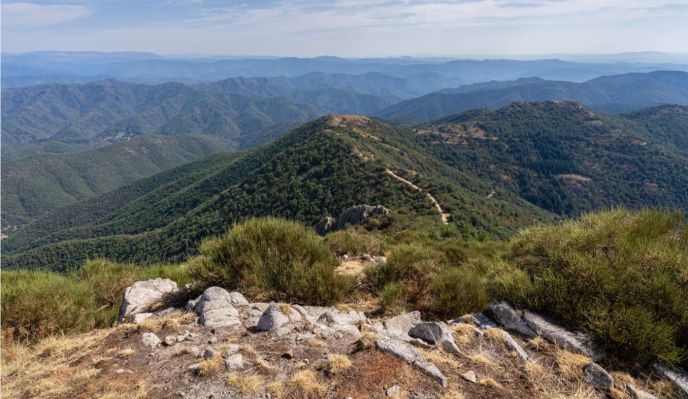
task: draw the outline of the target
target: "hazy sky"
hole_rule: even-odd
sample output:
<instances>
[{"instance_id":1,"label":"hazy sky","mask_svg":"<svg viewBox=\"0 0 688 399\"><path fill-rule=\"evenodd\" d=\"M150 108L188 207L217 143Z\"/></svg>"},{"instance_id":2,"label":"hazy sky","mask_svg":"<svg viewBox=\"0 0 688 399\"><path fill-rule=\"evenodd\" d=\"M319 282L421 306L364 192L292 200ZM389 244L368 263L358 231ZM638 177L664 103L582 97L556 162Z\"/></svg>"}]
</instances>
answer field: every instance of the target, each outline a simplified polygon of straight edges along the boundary
<instances>
[{"instance_id":1,"label":"hazy sky","mask_svg":"<svg viewBox=\"0 0 688 399\"><path fill-rule=\"evenodd\" d=\"M396 1L374 0L344 0L326 1L304 0L283 1L259 0L228 1L208 0L77 0L16 2L2 0L2 50L13 52L48 50L148 51L164 54L215 54L299 56L331 55L352 56L436 55L440 56L545 54L562 53L612 53L649 50L688 53L688 0L467 0L445 1L406 0Z\"/></svg>"}]
</instances>

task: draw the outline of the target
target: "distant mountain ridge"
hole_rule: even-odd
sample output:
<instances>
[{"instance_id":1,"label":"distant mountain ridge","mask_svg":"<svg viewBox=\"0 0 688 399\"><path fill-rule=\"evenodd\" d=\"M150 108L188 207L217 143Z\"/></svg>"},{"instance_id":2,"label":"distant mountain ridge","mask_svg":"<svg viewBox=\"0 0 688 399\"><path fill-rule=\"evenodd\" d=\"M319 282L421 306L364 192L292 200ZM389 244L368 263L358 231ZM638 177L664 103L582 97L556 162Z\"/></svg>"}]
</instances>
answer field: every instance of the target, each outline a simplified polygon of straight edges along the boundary
<instances>
[{"instance_id":1,"label":"distant mountain ridge","mask_svg":"<svg viewBox=\"0 0 688 399\"><path fill-rule=\"evenodd\" d=\"M454 89L446 89L414 99L402 101L375 114L385 119L417 122L427 122L439 119L449 115L477 108L495 109L516 101L568 100L582 103L605 112L624 113L655 105L666 104L688 105L688 73L680 71L658 71L647 73L635 73L600 77L581 83L558 81L549 81L537 78L530 78L504 82L490 82L461 87Z\"/></svg>"}]
</instances>

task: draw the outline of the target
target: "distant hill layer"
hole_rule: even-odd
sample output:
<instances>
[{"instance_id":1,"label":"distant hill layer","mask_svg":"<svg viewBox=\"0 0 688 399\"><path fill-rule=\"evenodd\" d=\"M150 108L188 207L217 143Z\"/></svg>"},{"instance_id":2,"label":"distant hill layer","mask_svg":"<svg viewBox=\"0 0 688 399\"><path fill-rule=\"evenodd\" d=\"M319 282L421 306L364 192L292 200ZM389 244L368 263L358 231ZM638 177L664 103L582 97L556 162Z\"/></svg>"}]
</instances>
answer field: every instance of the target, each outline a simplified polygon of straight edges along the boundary
<instances>
[{"instance_id":1,"label":"distant hill layer","mask_svg":"<svg viewBox=\"0 0 688 399\"><path fill-rule=\"evenodd\" d=\"M231 145L214 136L204 135L155 136L150 135L137 137L96 150L85 151L74 154L44 154L16 161L4 162L2 170L2 218L4 226L22 224L49 210L76 202L109 191L137 180L176 166L198 159L223 150L231 149Z\"/></svg>"},{"instance_id":2,"label":"distant hill layer","mask_svg":"<svg viewBox=\"0 0 688 399\"><path fill-rule=\"evenodd\" d=\"M688 105L688 73L677 71L637 73L601 77L581 83L558 81L550 81L534 78L530 78L507 82L493 82L464 86L454 89L446 89L417 98L401 102L385 109L375 114L385 119L415 122L427 122L472 109L480 108L495 109L516 101L568 100L582 103L604 112L617 113L624 113L655 105L666 104Z\"/></svg>"}]
</instances>

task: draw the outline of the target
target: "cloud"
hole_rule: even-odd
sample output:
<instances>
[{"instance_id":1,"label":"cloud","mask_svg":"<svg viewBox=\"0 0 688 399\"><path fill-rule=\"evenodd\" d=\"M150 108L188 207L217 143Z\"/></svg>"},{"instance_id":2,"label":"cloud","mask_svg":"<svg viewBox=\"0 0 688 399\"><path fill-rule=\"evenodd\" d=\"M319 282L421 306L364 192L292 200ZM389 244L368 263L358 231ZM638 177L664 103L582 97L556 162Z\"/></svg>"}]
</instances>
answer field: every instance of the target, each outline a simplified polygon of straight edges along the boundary
<instances>
[{"instance_id":1,"label":"cloud","mask_svg":"<svg viewBox=\"0 0 688 399\"><path fill-rule=\"evenodd\" d=\"M2 21L3 29L11 28L18 29L30 29L54 25L79 19L90 15L90 11L86 6L65 4L57 5L48 5L24 2L2 3Z\"/></svg>"}]
</instances>

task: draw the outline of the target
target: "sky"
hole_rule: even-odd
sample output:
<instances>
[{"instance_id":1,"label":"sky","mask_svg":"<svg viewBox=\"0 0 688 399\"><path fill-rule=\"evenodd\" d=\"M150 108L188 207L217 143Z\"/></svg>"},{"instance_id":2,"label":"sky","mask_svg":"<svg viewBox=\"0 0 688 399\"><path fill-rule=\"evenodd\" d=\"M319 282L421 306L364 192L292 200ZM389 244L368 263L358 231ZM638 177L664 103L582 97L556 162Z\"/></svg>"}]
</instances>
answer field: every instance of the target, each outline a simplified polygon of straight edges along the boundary
<instances>
[{"instance_id":1,"label":"sky","mask_svg":"<svg viewBox=\"0 0 688 399\"><path fill-rule=\"evenodd\" d=\"M389 0L252 0L230 1L208 0L69 0L18 2L2 0L2 52L19 52L46 50L75 51L141 51L172 55L230 55L309 56L332 55L348 57L413 56L434 56L574 54L595 54L646 51L688 53L688 0L457 0L453 1Z\"/></svg>"}]
</instances>

